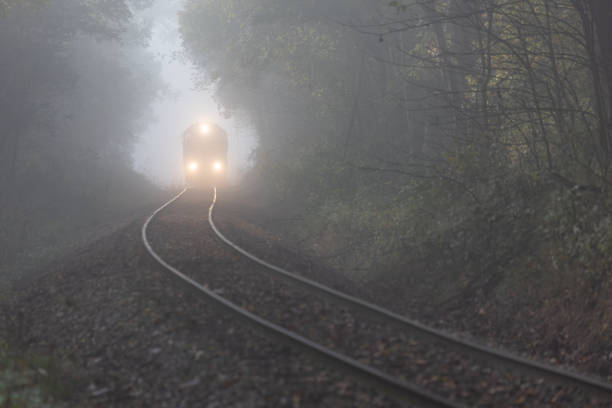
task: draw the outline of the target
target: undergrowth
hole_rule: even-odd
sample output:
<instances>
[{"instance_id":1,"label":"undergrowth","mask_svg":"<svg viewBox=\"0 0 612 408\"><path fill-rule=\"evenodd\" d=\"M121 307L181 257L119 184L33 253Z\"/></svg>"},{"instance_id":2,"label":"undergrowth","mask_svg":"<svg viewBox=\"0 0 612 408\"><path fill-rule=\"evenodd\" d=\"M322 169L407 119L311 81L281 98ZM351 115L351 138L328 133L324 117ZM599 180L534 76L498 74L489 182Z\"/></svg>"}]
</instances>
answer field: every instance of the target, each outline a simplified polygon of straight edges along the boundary
<instances>
[{"instance_id":1,"label":"undergrowth","mask_svg":"<svg viewBox=\"0 0 612 408\"><path fill-rule=\"evenodd\" d=\"M528 281L554 286L570 280L601 289L609 279L608 272L612 263L612 196L605 193L562 188L554 184L522 179L508 181L503 185L493 189L481 200L475 201L462 190L448 185L414 184L393 194L394 199L381 200L374 194L358 193L347 199L345 194L332 195L321 203L317 204L297 230L297 234L319 256L345 271L349 277L360 279L375 279L396 274L412 274L415 278L436 279L441 294L447 288L457 296L485 295L494 292L500 284L511 297Z\"/></svg>"},{"instance_id":2,"label":"undergrowth","mask_svg":"<svg viewBox=\"0 0 612 408\"><path fill-rule=\"evenodd\" d=\"M66 407L65 401L70 397L70 389L61 376L55 359L49 357L31 356L23 356L16 352L5 342L0 341L0 408L23 408L27 407L40 408Z\"/></svg>"}]
</instances>

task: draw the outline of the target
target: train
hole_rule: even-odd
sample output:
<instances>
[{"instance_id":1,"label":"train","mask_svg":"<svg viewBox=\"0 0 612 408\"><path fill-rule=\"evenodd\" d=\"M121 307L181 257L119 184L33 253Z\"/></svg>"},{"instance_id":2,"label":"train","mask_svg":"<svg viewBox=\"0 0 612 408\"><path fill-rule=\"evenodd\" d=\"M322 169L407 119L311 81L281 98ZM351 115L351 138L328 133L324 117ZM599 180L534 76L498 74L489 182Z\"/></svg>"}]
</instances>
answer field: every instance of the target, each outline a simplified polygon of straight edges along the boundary
<instances>
[{"instance_id":1,"label":"train","mask_svg":"<svg viewBox=\"0 0 612 408\"><path fill-rule=\"evenodd\" d=\"M185 130L182 135L184 168L186 186L192 188L202 188L219 187L226 183L227 175L228 138L226 132L219 126L213 123L207 122L200 122L192 125Z\"/></svg>"}]
</instances>

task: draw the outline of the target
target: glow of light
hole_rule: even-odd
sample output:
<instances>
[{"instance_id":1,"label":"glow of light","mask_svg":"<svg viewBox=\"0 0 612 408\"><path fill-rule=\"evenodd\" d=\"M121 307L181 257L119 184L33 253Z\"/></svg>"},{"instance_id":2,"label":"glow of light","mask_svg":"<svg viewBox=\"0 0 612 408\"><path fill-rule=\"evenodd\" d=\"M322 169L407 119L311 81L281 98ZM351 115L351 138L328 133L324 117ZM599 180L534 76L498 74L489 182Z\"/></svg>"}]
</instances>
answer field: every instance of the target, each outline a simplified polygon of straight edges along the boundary
<instances>
[{"instance_id":1,"label":"glow of light","mask_svg":"<svg viewBox=\"0 0 612 408\"><path fill-rule=\"evenodd\" d=\"M205 134L209 132L210 130L210 126L207 124L202 124L200 128L202 133L206 133Z\"/></svg>"},{"instance_id":2,"label":"glow of light","mask_svg":"<svg viewBox=\"0 0 612 408\"><path fill-rule=\"evenodd\" d=\"M223 164L221 162L217 161L216 160L213 164L213 169L215 172L219 172L223 170Z\"/></svg>"},{"instance_id":3,"label":"glow of light","mask_svg":"<svg viewBox=\"0 0 612 408\"><path fill-rule=\"evenodd\" d=\"M199 166L197 162L192 162L188 165L188 169L192 172L196 172L198 170Z\"/></svg>"}]
</instances>

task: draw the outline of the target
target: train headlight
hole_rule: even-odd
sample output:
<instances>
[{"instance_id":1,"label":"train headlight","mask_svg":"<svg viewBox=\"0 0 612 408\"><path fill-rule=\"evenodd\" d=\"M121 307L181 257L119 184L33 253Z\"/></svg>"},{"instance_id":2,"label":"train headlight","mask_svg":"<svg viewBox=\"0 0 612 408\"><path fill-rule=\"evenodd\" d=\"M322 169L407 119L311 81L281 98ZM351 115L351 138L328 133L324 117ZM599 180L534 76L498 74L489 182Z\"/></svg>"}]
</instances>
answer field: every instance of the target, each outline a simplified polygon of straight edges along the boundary
<instances>
[{"instance_id":1,"label":"train headlight","mask_svg":"<svg viewBox=\"0 0 612 408\"><path fill-rule=\"evenodd\" d=\"M198 163L196 162L190 162L188 166L189 171L192 172L192 173L197 171L199 167Z\"/></svg>"},{"instance_id":2,"label":"train headlight","mask_svg":"<svg viewBox=\"0 0 612 408\"><path fill-rule=\"evenodd\" d=\"M207 124L205 123L200 126L200 128L201 132L205 134L210 132L210 126Z\"/></svg>"},{"instance_id":3,"label":"train headlight","mask_svg":"<svg viewBox=\"0 0 612 408\"><path fill-rule=\"evenodd\" d=\"M217 172L217 173L222 171L223 169L223 164L219 161L215 161L212 166L214 171Z\"/></svg>"}]
</instances>

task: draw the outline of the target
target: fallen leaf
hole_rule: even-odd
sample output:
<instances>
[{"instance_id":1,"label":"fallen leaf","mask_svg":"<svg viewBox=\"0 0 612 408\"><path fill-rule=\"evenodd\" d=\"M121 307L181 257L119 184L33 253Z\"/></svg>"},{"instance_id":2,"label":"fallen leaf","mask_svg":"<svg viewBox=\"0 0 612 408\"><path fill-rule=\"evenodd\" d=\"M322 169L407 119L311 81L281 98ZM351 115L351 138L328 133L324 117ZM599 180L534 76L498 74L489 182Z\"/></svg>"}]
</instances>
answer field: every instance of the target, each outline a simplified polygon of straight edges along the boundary
<instances>
[{"instance_id":1,"label":"fallen leaf","mask_svg":"<svg viewBox=\"0 0 612 408\"><path fill-rule=\"evenodd\" d=\"M190 381L187 382L180 385L179 388L180 389L184 389L196 386L200 384L200 378L198 377L196 377Z\"/></svg>"}]
</instances>

